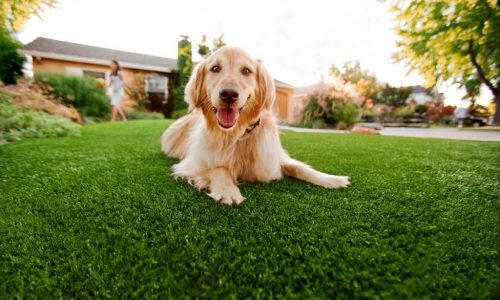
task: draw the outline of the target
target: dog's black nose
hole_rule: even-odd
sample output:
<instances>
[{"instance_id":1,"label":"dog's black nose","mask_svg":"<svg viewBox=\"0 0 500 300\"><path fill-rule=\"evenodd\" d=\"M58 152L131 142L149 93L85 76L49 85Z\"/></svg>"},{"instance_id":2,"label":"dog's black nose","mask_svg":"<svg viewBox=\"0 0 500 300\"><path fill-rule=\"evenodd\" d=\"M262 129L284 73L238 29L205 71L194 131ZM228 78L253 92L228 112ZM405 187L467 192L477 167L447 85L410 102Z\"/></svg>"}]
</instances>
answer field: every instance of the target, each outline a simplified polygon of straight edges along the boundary
<instances>
[{"instance_id":1,"label":"dog's black nose","mask_svg":"<svg viewBox=\"0 0 500 300\"><path fill-rule=\"evenodd\" d=\"M220 92L220 99L225 102L229 104L234 102L238 100L238 97L239 95L236 89L231 87L232 88L223 88Z\"/></svg>"}]
</instances>

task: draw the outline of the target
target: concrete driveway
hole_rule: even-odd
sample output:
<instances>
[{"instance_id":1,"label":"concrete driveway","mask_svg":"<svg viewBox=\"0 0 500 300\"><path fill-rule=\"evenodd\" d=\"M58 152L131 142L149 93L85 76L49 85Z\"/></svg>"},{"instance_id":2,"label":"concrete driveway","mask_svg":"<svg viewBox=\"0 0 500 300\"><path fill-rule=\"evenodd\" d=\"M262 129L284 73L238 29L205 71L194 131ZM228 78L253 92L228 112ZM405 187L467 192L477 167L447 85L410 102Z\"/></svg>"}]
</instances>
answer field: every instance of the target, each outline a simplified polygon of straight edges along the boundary
<instances>
[{"instance_id":1,"label":"concrete driveway","mask_svg":"<svg viewBox=\"0 0 500 300\"><path fill-rule=\"evenodd\" d=\"M434 138L447 139L462 140L485 141L500 141L500 131L474 130L461 130L454 128L394 128L389 127L381 129L380 135L389 136L416 137L423 138ZM332 133L349 133L349 131L325 129L320 129L300 128L281 125L280 129L289 130L299 132L309 132Z\"/></svg>"},{"instance_id":2,"label":"concrete driveway","mask_svg":"<svg viewBox=\"0 0 500 300\"><path fill-rule=\"evenodd\" d=\"M500 131L474 130L462 130L454 128L384 128L380 131L381 135L394 136L420 137L425 138L435 138L448 139L463 140L486 141L500 141Z\"/></svg>"}]
</instances>

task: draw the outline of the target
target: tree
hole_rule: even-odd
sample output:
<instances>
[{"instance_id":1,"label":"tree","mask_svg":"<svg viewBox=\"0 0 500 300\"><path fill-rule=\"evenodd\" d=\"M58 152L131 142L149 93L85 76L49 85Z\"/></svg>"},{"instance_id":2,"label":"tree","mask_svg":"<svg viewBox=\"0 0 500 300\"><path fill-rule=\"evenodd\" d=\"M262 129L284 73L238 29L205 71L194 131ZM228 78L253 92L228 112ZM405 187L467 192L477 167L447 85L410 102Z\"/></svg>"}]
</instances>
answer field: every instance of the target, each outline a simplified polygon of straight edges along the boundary
<instances>
[{"instance_id":1,"label":"tree","mask_svg":"<svg viewBox=\"0 0 500 300\"><path fill-rule=\"evenodd\" d=\"M184 90L187 83L191 74L193 68L192 57L192 49L191 42L189 41L187 36L181 36L184 38L178 42L178 58L177 62L178 76L178 81L175 88L173 92L174 109L179 110L186 109L187 105L184 101Z\"/></svg>"},{"instance_id":2,"label":"tree","mask_svg":"<svg viewBox=\"0 0 500 300\"><path fill-rule=\"evenodd\" d=\"M345 81L356 85L357 90L363 97L368 98L372 98L376 96L380 89L380 87L374 74L368 70L362 69L359 61L346 61L341 68L334 65L330 66L330 75L337 77Z\"/></svg>"},{"instance_id":3,"label":"tree","mask_svg":"<svg viewBox=\"0 0 500 300\"><path fill-rule=\"evenodd\" d=\"M444 105L444 101L440 99L432 99L426 103L427 108L427 112L426 112L428 120L432 123L437 123L447 119L450 120L454 113L455 108L452 106L446 106Z\"/></svg>"},{"instance_id":4,"label":"tree","mask_svg":"<svg viewBox=\"0 0 500 300\"><path fill-rule=\"evenodd\" d=\"M224 34L222 34L218 37L213 39L212 42L212 48L210 48L207 44L207 35L203 35L201 41L198 45L198 54L204 58L208 57L209 55L218 49L223 47L227 45L226 44L223 40Z\"/></svg>"},{"instance_id":5,"label":"tree","mask_svg":"<svg viewBox=\"0 0 500 300\"><path fill-rule=\"evenodd\" d=\"M17 53L17 49L21 44L12 38L9 32L0 27L0 81L6 84L15 84L18 78L23 75L23 65L25 61L25 57Z\"/></svg>"},{"instance_id":6,"label":"tree","mask_svg":"<svg viewBox=\"0 0 500 300\"><path fill-rule=\"evenodd\" d=\"M392 105L396 107L404 106L408 98L412 91L413 87L394 87L386 83L384 87L374 98L375 103L381 103L389 105Z\"/></svg>"},{"instance_id":7,"label":"tree","mask_svg":"<svg viewBox=\"0 0 500 300\"><path fill-rule=\"evenodd\" d=\"M10 31L16 32L21 30L30 17L34 15L40 17L40 12L46 7L54 7L57 1L55 0L2 0L0 4L0 26L4 26L6 28Z\"/></svg>"},{"instance_id":8,"label":"tree","mask_svg":"<svg viewBox=\"0 0 500 300\"><path fill-rule=\"evenodd\" d=\"M410 1L400 0L392 0L391 9L397 18L396 32L400 37L398 44L398 51L395 55L396 61L405 61L411 70L417 70L426 80L429 85L450 80L466 88L469 98L474 98L478 95L480 84L484 84L491 92L497 104L493 124L500 124L500 3L495 0L414 0Z\"/></svg>"}]
</instances>

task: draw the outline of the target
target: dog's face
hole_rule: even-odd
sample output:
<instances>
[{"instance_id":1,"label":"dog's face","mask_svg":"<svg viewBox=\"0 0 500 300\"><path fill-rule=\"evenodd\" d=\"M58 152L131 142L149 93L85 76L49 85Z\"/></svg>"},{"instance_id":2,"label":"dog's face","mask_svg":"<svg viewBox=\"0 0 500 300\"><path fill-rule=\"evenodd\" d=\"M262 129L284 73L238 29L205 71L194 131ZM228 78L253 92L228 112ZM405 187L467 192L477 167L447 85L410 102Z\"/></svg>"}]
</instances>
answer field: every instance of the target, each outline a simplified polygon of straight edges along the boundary
<instances>
[{"instance_id":1,"label":"dog's face","mask_svg":"<svg viewBox=\"0 0 500 300\"><path fill-rule=\"evenodd\" d=\"M198 107L202 109L207 120L217 124L220 129L229 130L239 124L247 127L247 122L256 116L264 108L270 109L275 97L274 81L260 63L252 58L245 52L239 48L225 47L215 52L208 58L197 65L186 87L186 100L192 108Z\"/></svg>"},{"instance_id":2,"label":"dog's face","mask_svg":"<svg viewBox=\"0 0 500 300\"><path fill-rule=\"evenodd\" d=\"M209 93L209 98L213 107L217 110L216 115L219 126L226 128L232 128L236 123L240 113L246 103L253 95L257 87L257 80L256 76L257 66L256 62L245 53L234 49L226 48L216 53L209 58L206 63L206 67L208 71L205 76L205 85L206 89Z\"/></svg>"}]
</instances>

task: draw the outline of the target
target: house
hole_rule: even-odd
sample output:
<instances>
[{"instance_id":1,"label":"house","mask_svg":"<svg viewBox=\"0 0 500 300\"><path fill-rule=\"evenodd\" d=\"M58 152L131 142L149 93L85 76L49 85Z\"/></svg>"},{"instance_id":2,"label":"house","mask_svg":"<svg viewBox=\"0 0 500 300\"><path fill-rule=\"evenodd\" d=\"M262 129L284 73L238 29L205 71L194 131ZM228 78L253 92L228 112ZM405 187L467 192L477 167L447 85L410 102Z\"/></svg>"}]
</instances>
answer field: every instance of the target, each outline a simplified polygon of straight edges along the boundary
<instances>
[{"instance_id":1,"label":"house","mask_svg":"<svg viewBox=\"0 0 500 300\"><path fill-rule=\"evenodd\" d=\"M150 81L163 83L163 96L160 102L171 94L172 84L176 75L175 70L177 66L177 60L168 58L141 54L74 43L39 37L30 43L21 48L20 52L24 54L32 57L32 63L33 73L60 73L77 76L90 76L104 79L107 81L110 75L110 62L114 59L120 62L125 83L131 82L136 75L141 74L146 76ZM130 104L131 101L126 94L124 101L124 105Z\"/></svg>"},{"instance_id":2,"label":"house","mask_svg":"<svg viewBox=\"0 0 500 300\"><path fill-rule=\"evenodd\" d=\"M147 86L154 88L155 95L150 100L155 100L159 105L153 105L152 110L161 110L163 104L166 97L171 97L174 82L176 77L177 59L135 53L86 45L40 37L21 48L20 52L32 57L32 63L33 73L49 72L80 76L91 76L107 80L110 75L110 63L113 59L119 61L122 68L125 83L132 81L136 75L141 74L146 76ZM283 82L276 80L276 92L277 98L273 109L279 120L286 120L290 118L292 111L292 99L293 87ZM134 103L125 95L124 105ZM163 97L158 97L159 93Z\"/></svg>"},{"instance_id":3,"label":"house","mask_svg":"<svg viewBox=\"0 0 500 300\"><path fill-rule=\"evenodd\" d=\"M426 89L419 85L412 87L412 90L406 101L407 105L408 104L412 102L417 105L423 105L427 103L429 101L433 99L433 98L428 92Z\"/></svg>"}]
</instances>

